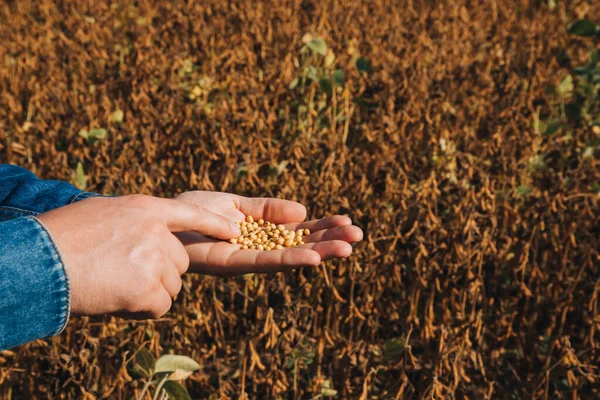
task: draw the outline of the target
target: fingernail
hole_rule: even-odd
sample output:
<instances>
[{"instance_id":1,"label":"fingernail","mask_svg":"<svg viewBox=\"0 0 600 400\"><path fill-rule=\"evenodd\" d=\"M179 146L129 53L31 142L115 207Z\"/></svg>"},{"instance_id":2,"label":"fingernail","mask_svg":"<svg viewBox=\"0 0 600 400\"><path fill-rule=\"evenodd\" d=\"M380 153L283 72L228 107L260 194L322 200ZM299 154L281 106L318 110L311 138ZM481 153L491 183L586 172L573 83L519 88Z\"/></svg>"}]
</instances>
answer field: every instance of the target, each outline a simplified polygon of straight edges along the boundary
<instances>
[{"instance_id":1,"label":"fingernail","mask_svg":"<svg viewBox=\"0 0 600 400\"><path fill-rule=\"evenodd\" d=\"M231 221L230 220L230 224L233 232L238 236L242 235L241 234L241 232L240 228L235 222Z\"/></svg>"}]
</instances>

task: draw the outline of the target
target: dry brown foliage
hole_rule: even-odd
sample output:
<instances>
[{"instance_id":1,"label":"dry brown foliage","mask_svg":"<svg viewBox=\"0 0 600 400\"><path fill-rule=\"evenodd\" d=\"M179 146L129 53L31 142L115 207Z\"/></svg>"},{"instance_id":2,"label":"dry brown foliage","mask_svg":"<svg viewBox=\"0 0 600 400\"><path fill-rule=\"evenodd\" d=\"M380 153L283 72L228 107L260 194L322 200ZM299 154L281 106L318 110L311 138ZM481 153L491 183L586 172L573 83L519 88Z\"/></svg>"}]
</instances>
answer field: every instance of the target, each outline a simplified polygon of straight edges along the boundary
<instances>
[{"instance_id":1,"label":"dry brown foliage","mask_svg":"<svg viewBox=\"0 0 600 400\"><path fill-rule=\"evenodd\" d=\"M132 398L141 386L129 376L123 362L142 344L156 354L172 351L191 356L203 367L185 383L194 398L240 398L244 390L250 398L312 398L328 379L339 398L380 399L429 398L599 398L600 276L598 196L589 188L600 181L598 156L583 158L580 150L595 134L586 128L543 139L530 126L537 107L546 107L544 86L559 81L565 71L554 57L565 47L572 67L583 63L591 42L567 35L565 24L581 16L600 21L600 2L560 2L551 10L544 1L315 1L183 1L159 2L14 0L0 5L0 161L23 165L43 177L75 181L75 166L81 161L88 176L88 190L114 194L141 193L169 196L188 189L221 190L256 196L274 196L305 202L312 217L347 212L367 234L351 259L326 263L319 269L227 280L204 276L189 276L168 318L153 322L74 318L60 337L35 342L0 354L0 394L7 398ZM314 85L303 91L290 89L305 32L320 35L336 54L336 65L346 72L346 84L327 104L326 115L341 114L346 119L318 128L315 113L298 113L298 105L309 106L326 98ZM107 128L108 138L91 145L77 134L80 129ZM353 64L352 51L372 60L372 74L359 74ZM182 80L202 81L200 98L191 102ZM197 67L184 78L179 75L188 59ZM529 196L519 195L515 188L526 184L533 190ZM125 111L121 125L112 120L116 109ZM289 162L279 177L272 173L283 160Z\"/></svg>"}]
</instances>

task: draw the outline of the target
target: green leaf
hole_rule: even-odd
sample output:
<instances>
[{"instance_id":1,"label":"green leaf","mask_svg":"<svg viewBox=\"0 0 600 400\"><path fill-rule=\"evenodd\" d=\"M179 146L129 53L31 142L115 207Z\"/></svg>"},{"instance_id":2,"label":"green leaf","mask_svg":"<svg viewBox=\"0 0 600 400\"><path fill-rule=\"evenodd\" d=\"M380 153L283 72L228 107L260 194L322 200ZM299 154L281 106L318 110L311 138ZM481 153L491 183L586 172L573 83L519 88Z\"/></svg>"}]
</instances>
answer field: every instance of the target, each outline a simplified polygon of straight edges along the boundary
<instances>
[{"instance_id":1,"label":"green leaf","mask_svg":"<svg viewBox=\"0 0 600 400\"><path fill-rule=\"evenodd\" d=\"M321 393L321 395L327 397L331 397L336 396L338 392L334 389L331 387L331 383L329 380L325 380L322 384Z\"/></svg>"},{"instance_id":2,"label":"green leaf","mask_svg":"<svg viewBox=\"0 0 600 400\"><path fill-rule=\"evenodd\" d=\"M564 77L560 83L557 88L557 92L559 96L564 97L566 97L568 94L572 92L574 87L573 83L573 79L571 75L569 74Z\"/></svg>"},{"instance_id":3,"label":"green leaf","mask_svg":"<svg viewBox=\"0 0 600 400\"><path fill-rule=\"evenodd\" d=\"M332 94L332 84L330 79L326 78L321 78L319 81L320 86L321 90L329 96L333 95Z\"/></svg>"},{"instance_id":4,"label":"green leaf","mask_svg":"<svg viewBox=\"0 0 600 400\"><path fill-rule=\"evenodd\" d=\"M168 395L170 400L192 400L188 392L184 386L178 382L174 381L168 381L164 383L162 390L163 389Z\"/></svg>"},{"instance_id":5,"label":"green leaf","mask_svg":"<svg viewBox=\"0 0 600 400\"><path fill-rule=\"evenodd\" d=\"M576 75L581 76L586 75L589 73L589 69L586 65L586 67L575 67L575 69L574 70Z\"/></svg>"},{"instance_id":6,"label":"green leaf","mask_svg":"<svg viewBox=\"0 0 600 400\"><path fill-rule=\"evenodd\" d=\"M532 126L533 128L536 133L542 133L542 134L546 131L547 127L546 123L538 118L534 118L533 120L532 118Z\"/></svg>"},{"instance_id":7,"label":"green leaf","mask_svg":"<svg viewBox=\"0 0 600 400\"><path fill-rule=\"evenodd\" d=\"M370 62L368 59L360 57L356 61L356 67L359 72L370 72L371 67Z\"/></svg>"},{"instance_id":8,"label":"green leaf","mask_svg":"<svg viewBox=\"0 0 600 400\"><path fill-rule=\"evenodd\" d=\"M320 38L314 38L307 43L307 46L313 53L318 54L325 56L327 52L327 46L324 40Z\"/></svg>"},{"instance_id":9,"label":"green leaf","mask_svg":"<svg viewBox=\"0 0 600 400\"><path fill-rule=\"evenodd\" d=\"M87 178L86 178L82 163L78 162L76 170L76 183L77 187L81 190L85 190L87 187Z\"/></svg>"},{"instance_id":10,"label":"green leaf","mask_svg":"<svg viewBox=\"0 0 600 400\"><path fill-rule=\"evenodd\" d=\"M141 347L137 353L136 352L135 358L131 361L132 365L132 371L137 374L143 376L151 377L152 376L155 363L155 359L151 352L147 349L145 347Z\"/></svg>"},{"instance_id":11,"label":"green leaf","mask_svg":"<svg viewBox=\"0 0 600 400\"><path fill-rule=\"evenodd\" d=\"M397 362L403 353L406 344L404 340L405 339L397 338L396 339L392 339L385 342L383 350L383 359L385 363Z\"/></svg>"},{"instance_id":12,"label":"green leaf","mask_svg":"<svg viewBox=\"0 0 600 400\"><path fill-rule=\"evenodd\" d=\"M329 388L322 388L321 391L321 395L325 397L333 397L337 395L337 390Z\"/></svg>"},{"instance_id":13,"label":"green leaf","mask_svg":"<svg viewBox=\"0 0 600 400\"><path fill-rule=\"evenodd\" d=\"M325 65L327 68L331 68L334 64L335 60L335 54L331 51L329 51L326 56L325 61Z\"/></svg>"},{"instance_id":14,"label":"green leaf","mask_svg":"<svg viewBox=\"0 0 600 400\"><path fill-rule=\"evenodd\" d=\"M593 68L597 65L599 60L600 60L600 56L598 52L594 47L590 52L589 59L589 68Z\"/></svg>"},{"instance_id":15,"label":"green leaf","mask_svg":"<svg viewBox=\"0 0 600 400\"><path fill-rule=\"evenodd\" d=\"M287 160L283 160L277 165L271 165L270 171L272 176L280 176L285 170L289 163L289 161Z\"/></svg>"},{"instance_id":16,"label":"green leaf","mask_svg":"<svg viewBox=\"0 0 600 400\"><path fill-rule=\"evenodd\" d=\"M333 76L332 75L333 80L337 86L342 86L344 82L345 76L344 71L340 69L338 69L334 71Z\"/></svg>"},{"instance_id":17,"label":"green leaf","mask_svg":"<svg viewBox=\"0 0 600 400\"><path fill-rule=\"evenodd\" d=\"M122 122L124 117L124 113L122 110L118 109L113 114L113 121L117 123L121 123Z\"/></svg>"},{"instance_id":18,"label":"green leaf","mask_svg":"<svg viewBox=\"0 0 600 400\"><path fill-rule=\"evenodd\" d=\"M183 380L189 377L193 372L194 371L186 371L181 369L177 369L168 376L168 380L173 380L178 381Z\"/></svg>"},{"instance_id":19,"label":"green leaf","mask_svg":"<svg viewBox=\"0 0 600 400\"><path fill-rule=\"evenodd\" d=\"M155 373L166 372L173 372L179 369L192 372L196 371L200 369L200 365L195 361L187 356L177 355L162 355L156 362L155 369Z\"/></svg>"},{"instance_id":20,"label":"green leaf","mask_svg":"<svg viewBox=\"0 0 600 400\"><path fill-rule=\"evenodd\" d=\"M87 140L89 137L88 131L84 129L81 129L78 133L78 135L82 137Z\"/></svg>"},{"instance_id":21,"label":"green leaf","mask_svg":"<svg viewBox=\"0 0 600 400\"><path fill-rule=\"evenodd\" d=\"M293 79L289 85L289 89L293 89L292 90L298 86L299 82L299 78L297 77Z\"/></svg>"},{"instance_id":22,"label":"green leaf","mask_svg":"<svg viewBox=\"0 0 600 400\"><path fill-rule=\"evenodd\" d=\"M98 128L92 130L88 132L88 139L92 141L101 140L106 138L107 134L107 133L106 129L102 128Z\"/></svg>"},{"instance_id":23,"label":"green leaf","mask_svg":"<svg viewBox=\"0 0 600 400\"><path fill-rule=\"evenodd\" d=\"M576 21L569 25L568 32L582 37L590 37L595 35L598 29L597 25L593 22L589 20L584 19Z\"/></svg>"},{"instance_id":24,"label":"green leaf","mask_svg":"<svg viewBox=\"0 0 600 400\"><path fill-rule=\"evenodd\" d=\"M316 68L312 66L308 66L307 70L306 71L306 76L312 80L314 80L317 78L318 74L318 72Z\"/></svg>"},{"instance_id":25,"label":"green leaf","mask_svg":"<svg viewBox=\"0 0 600 400\"><path fill-rule=\"evenodd\" d=\"M533 191L533 189L528 185L520 185L520 186L516 188L516 192L520 195L525 197L531 195Z\"/></svg>"},{"instance_id":26,"label":"green leaf","mask_svg":"<svg viewBox=\"0 0 600 400\"><path fill-rule=\"evenodd\" d=\"M547 121L545 128L542 132L542 136L545 137L550 136L557 132L560 128L562 125L561 119L555 119Z\"/></svg>"}]
</instances>

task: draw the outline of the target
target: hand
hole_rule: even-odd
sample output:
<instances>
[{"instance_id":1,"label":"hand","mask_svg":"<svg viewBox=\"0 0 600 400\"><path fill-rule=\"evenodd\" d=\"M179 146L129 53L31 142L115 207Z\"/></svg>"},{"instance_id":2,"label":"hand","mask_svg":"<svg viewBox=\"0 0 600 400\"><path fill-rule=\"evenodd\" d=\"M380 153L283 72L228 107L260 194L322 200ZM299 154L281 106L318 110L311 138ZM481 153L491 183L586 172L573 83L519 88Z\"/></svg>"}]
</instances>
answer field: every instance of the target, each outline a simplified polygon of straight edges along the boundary
<instances>
[{"instance_id":1,"label":"hand","mask_svg":"<svg viewBox=\"0 0 600 400\"><path fill-rule=\"evenodd\" d=\"M350 218L338 215L312 221L302 222L306 217L306 210L304 206L295 202L270 198L249 198L221 192L193 191L177 195L177 200L192 203L232 220L241 221L247 215L251 215L256 219L262 218L276 224L283 224L289 229L294 230L307 228L311 231L310 235L304 238L306 244L292 248L268 251L242 250L240 246L212 239L204 235L193 232L178 233L177 236L185 246L190 258L190 271L219 276L235 276L248 273L275 272L290 270L297 267L316 266L323 260L334 258L348 257L352 251L351 243L362 240L363 234L360 228L353 226Z\"/></svg>"},{"instance_id":2,"label":"hand","mask_svg":"<svg viewBox=\"0 0 600 400\"><path fill-rule=\"evenodd\" d=\"M113 198L90 198L40 215L39 219L51 233L64 261L70 280L72 298L71 309L74 314L94 315L109 313L125 314L140 318L158 318L169 310L173 298L181 290L181 276L189 267L189 258L184 247L171 232L195 231L225 240L239 235L239 228L229 219L188 203L139 195Z\"/></svg>"}]
</instances>

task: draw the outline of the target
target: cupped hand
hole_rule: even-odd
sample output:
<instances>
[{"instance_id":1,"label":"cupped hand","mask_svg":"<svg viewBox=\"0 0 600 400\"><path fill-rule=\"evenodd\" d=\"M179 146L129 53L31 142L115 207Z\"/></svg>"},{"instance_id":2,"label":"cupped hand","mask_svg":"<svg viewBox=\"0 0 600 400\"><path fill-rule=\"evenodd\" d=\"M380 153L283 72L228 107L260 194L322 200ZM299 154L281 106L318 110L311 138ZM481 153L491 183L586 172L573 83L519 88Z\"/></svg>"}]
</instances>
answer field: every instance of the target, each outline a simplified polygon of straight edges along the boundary
<instances>
[{"instance_id":1,"label":"cupped hand","mask_svg":"<svg viewBox=\"0 0 600 400\"><path fill-rule=\"evenodd\" d=\"M347 257L353 252L351 243L361 241L364 233L347 217L339 215L331 216L316 220L306 221L306 209L302 204L290 201L271 198L249 198L227 193L203 191L191 191L180 195L175 199L197 205L207 210L235 221L242 221L247 214L257 219L261 218L272 223L285 225L288 230L309 229L312 233L304 238L305 244L291 248L267 251L243 250L241 246L214 239L197 232L187 232L177 233L177 236L184 245L190 258L190 272L195 272L227 277L250 273L267 273L285 271L300 267L316 266L323 260Z\"/></svg>"}]
</instances>

